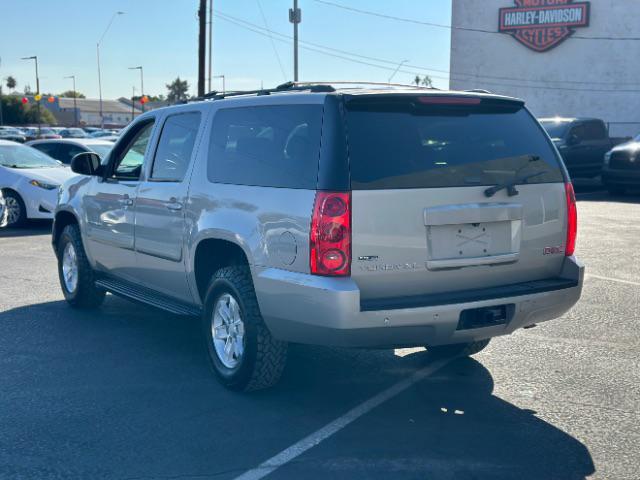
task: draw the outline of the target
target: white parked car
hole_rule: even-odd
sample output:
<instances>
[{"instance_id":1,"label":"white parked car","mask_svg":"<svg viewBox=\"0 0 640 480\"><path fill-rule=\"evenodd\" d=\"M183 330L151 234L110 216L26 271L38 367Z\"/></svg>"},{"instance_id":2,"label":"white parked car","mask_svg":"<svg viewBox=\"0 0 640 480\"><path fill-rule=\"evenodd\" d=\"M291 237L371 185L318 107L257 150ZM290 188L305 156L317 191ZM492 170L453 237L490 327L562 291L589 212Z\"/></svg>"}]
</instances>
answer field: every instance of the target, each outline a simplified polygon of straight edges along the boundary
<instances>
[{"instance_id":1,"label":"white parked car","mask_svg":"<svg viewBox=\"0 0 640 480\"><path fill-rule=\"evenodd\" d=\"M0 140L0 186L6 206L6 222L8 226L19 226L29 219L51 219L57 202L58 187L64 182L75 175L69 168L34 148L10 141Z\"/></svg>"}]
</instances>

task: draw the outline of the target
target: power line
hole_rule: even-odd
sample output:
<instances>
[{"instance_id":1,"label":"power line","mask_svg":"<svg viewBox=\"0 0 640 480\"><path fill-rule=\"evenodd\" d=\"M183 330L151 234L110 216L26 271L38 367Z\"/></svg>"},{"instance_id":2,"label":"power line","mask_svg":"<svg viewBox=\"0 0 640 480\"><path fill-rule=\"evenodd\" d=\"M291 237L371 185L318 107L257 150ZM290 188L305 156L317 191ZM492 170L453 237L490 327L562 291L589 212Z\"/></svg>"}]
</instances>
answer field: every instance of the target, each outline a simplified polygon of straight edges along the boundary
<instances>
[{"instance_id":1,"label":"power line","mask_svg":"<svg viewBox=\"0 0 640 480\"><path fill-rule=\"evenodd\" d=\"M605 82L572 81L562 80L551 80L545 81L520 78L491 76L466 73L452 72L407 64L406 67L414 69L414 71L400 70L400 72L414 75L420 73L433 71L450 74L450 78L431 74L430 77L447 80L451 79L469 81L477 80L482 82L481 85L505 86L507 87L526 88L551 89L567 91L577 91L635 93L640 91L629 89L591 89L535 85L517 85L498 82L490 82L479 79L486 78L498 80L519 81L542 83L572 83L590 85L595 84L610 85L628 85L618 83L612 84ZM397 61L387 60L346 51L307 41L300 41L305 49L348 61L391 71L397 67ZM274 39L272 35L283 38L274 38L280 42L291 43L291 36L267 29L242 19L217 11L214 15L223 20L259 34ZM388 64L389 67L347 57L345 55ZM340 53L341 55L333 54L319 49L327 50ZM472 77L471 79L459 78L462 76ZM303 44L310 45L317 48L307 47ZM640 85L637 83L630 83L629 85Z\"/></svg>"},{"instance_id":2,"label":"power line","mask_svg":"<svg viewBox=\"0 0 640 480\"><path fill-rule=\"evenodd\" d=\"M269 38L271 42L272 47L278 63L282 74L285 81L288 80L284 69L278 52L276 48L275 43L271 35L273 32L269 28L267 21L262 8L260 0L256 0L257 4L265 26L265 30L269 33Z\"/></svg>"},{"instance_id":3,"label":"power line","mask_svg":"<svg viewBox=\"0 0 640 480\"><path fill-rule=\"evenodd\" d=\"M503 33L496 30L491 30L467 27L462 27L442 24L422 21L408 18L395 16L348 6L326 0L313 0L314 2L360 14L402 22L446 29L467 31L490 34L498 34L503 35ZM571 38L585 40L598 40L621 41L640 41L640 37L622 37L600 36L589 37L587 36L573 35Z\"/></svg>"}]
</instances>

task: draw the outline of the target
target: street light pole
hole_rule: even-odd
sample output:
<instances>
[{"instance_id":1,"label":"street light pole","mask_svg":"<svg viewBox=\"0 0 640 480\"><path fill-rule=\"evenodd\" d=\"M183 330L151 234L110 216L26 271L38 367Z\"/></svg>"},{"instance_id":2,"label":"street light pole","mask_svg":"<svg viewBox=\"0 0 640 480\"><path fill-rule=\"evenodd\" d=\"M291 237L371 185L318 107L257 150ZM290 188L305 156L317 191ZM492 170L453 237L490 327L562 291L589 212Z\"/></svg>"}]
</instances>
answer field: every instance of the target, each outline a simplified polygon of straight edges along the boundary
<instances>
[{"instance_id":1,"label":"street light pole","mask_svg":"<svg viewBox=\"0 0 640 480\"><path fill-rule=\"evenodd\" d=\"M38 69L38 56L31 56L29 57L22 57L21 60L35 60L36 86L36 97L37 95L39 98L40 92L39 76ZM40 109L40 100L36 100L37 109L38 123L38 130L40 134L40 131L41 114Z\"/></svg>"},{"instance_id":2,"label":"street light pole","mask_svg":"<svg viewBox=\"0 0 640 480\"><path fill-rule=\"evenodd\" d=\"M63 78L67 79L71 78L73 82L73 89L74 111L74 126L77 127L78 125L78 119L77 100L77 96L75 79L75 75L70 75Z\"/></svg>"},{"instance_id":3,"label":"street light pole","mask_svg":"<svg viewBox=\"0 0 640 480\"><path fill-rule=\"evenodd\" d=\"M213 8L213 0L209 0L209 18L208 41L208 45L209 49L208 56L208 91L211 92L212 70L212 30Z\"/></svg>"},{"instance_id":4,"label":"street light pole","mask_svg":"<svg viewBox=\"0 0 640 480\"><path fill-rule=\"evenodd\" d=\"M98 41L96 45L97 58L98 74L99 96L99 111L101 123L101 128L104 128L103 102L102 96L101 81L100 51L100 44L117 16L125 13L121 11L116 11L112 16L107 26L102 35Z\"/></svg>"},{"instance_id":5,"label":"street light pole","mask_svg":"<svg viewBox=\"0 0 640 480\"><path fill-rule=\"evenodd\" d=\"M391 75L388 80L388 83L391 83L391 81L396 74L405 63L409 62L409 60L404 60L398 64L398 66Z\"/></svg>"},{"instance_id":6,"label":"street light pole","mask_svg":"<svg viewBox=\"0 0 640 480\"><path fill-rule=\"evenodd\" d=\"M294 29L294 39L293 37L294 45L294 81L297 82L298 80L298 25L301 21L301 11L298 7L298 0L293 0L293 8L289 10L289 19L290 23L293 23Z\"/></svg>"},{"instance_id":7,"label":"street light pole","mask_svg":"<svg viewBox=\"0 0 640 480\"><path fill-rule=\"evenodd\" d=\"M140 70L141 84L141 96L140 94L141 102L141 109L143 113L145 110L144 105L144 101L143 103L142 98L144 97L144 93L143 72L143 67L141 66L138 66L134 67L129 67L129 70Z\"/></svg>"},{"instance_id":8,"label":"street light pole","mask_svg":"<svg viewBox=\"0 0 640 480\"><path fill-rule=\"evenodd\" d=\"M224 95L226 91L225 82L225 75L223 74L221 75L217 75L212 78L221 78L222 80L222 91L223 95Z\"/></svg>"}]
</instances>

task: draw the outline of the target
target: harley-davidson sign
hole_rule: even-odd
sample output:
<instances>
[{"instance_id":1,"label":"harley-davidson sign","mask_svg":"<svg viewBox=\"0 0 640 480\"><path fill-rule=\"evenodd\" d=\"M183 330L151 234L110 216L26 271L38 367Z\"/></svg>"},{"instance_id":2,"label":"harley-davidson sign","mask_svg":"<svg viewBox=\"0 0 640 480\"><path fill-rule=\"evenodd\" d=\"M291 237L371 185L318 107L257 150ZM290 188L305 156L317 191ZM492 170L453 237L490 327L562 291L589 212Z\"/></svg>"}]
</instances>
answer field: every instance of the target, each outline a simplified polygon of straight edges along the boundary
<instances>
[{"instance_id":1,"label":"harley-davidson sign","mask_svg":"<svg viewBox=\"0 0 640 480\"><path fill-rule=\"evenodd\" d=\"M574 33L576 28L589 26L590 8L590 2L574 2L570 0L515 0L516 7L500 8L499 13L499 32L510 34L520 42L529 48L539 52L543 52L555 47Z\"/></svg>"}]
</instances>

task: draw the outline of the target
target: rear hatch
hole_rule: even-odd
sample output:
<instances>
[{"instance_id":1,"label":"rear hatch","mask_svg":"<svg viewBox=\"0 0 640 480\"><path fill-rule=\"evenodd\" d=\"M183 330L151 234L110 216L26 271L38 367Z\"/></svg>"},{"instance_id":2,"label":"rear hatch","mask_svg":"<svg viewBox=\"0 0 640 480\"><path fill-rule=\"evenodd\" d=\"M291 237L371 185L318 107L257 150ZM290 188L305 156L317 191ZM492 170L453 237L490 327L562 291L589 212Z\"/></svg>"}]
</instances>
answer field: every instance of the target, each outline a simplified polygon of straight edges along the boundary
<instances>
[{"instance_id":1,"label":"rear hatch","mask_svg":"<svg viewBox=\"0 0 640 480\"><path fill-rule=\"evenodd\" d=\"M345 96L345 106L352 194L352 277L360 288L362 301L474 290L553 278L558 276L562 268L567 227L565 180L560 158L542 129L520 101L485 96L407 95L387 94ZM516 184L488 196L486 189L506 182Z\"/></svg>"}]
</instances>

